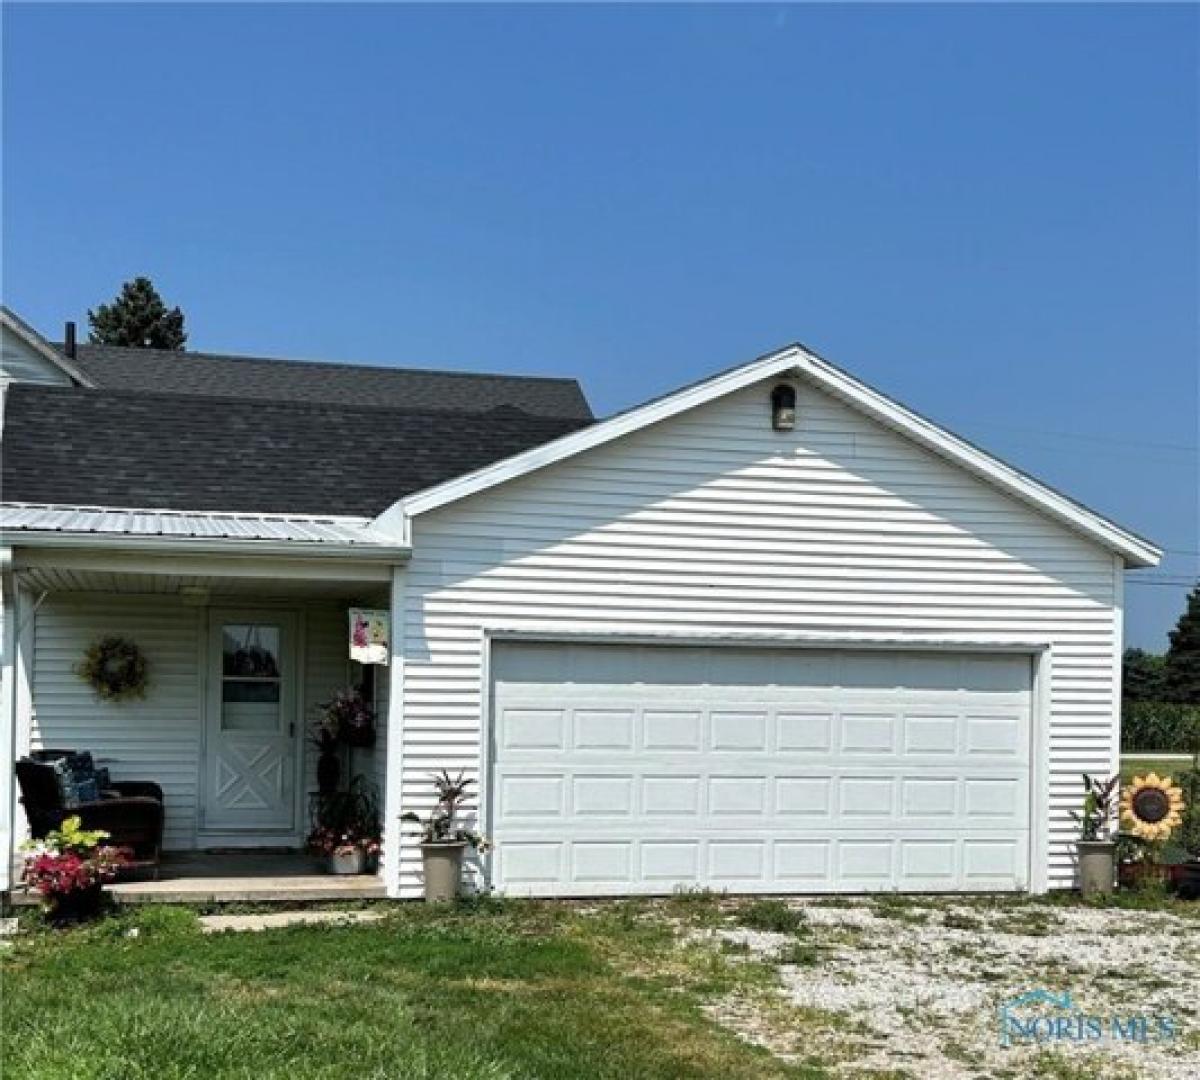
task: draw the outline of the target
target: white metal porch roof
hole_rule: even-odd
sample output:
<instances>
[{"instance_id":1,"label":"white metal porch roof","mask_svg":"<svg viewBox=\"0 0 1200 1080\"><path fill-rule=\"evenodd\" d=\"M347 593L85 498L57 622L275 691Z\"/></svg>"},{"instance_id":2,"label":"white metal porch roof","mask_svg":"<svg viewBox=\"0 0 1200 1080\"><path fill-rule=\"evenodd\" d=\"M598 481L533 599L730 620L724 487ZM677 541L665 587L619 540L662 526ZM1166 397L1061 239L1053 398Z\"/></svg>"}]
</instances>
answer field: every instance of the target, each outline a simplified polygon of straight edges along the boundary
<instances>
[{"instance_id":1,"label":"white metal porch roof","mask_svg":"<svg viewBox=\"0 0 1200 1080\"><path fill-rule=\"evenodd\" d=\"M70 542L73 538L83 543L162 541L164 547L177 540L182 547L191 542L213 543L216 548L226 541L240 545L243 551L258 543L277 550L281 544L313 552L337 550L341 552L390 557L403 549L397 538L370 528L371 519L355 517L258 514L206 511L185 511L16 503L1 503L0 508L0 542L8 544Z\"/></svg>"}]
</instances>

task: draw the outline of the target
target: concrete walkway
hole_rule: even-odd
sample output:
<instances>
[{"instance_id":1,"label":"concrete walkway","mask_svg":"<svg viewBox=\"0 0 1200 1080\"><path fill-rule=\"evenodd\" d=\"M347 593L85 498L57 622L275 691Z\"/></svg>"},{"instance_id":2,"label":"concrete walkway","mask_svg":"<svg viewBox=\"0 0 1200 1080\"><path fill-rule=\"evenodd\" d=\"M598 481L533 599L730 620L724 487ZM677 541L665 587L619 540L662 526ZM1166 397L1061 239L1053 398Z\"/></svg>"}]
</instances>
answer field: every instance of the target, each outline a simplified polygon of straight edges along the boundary
<instances>
[{"instance_id":1,"label":"concrete walkway","mask_svg":"<svg viewBox=\"0 0 1200 1080\"><path fill-rule=\"evenodd\" d=\"M361 910L357 911L300 911L259 914L202 916L198 919L202 933L216 933L228 931L253 932L298 925L354 925L374 922L384 918L387 913L383 911Z\"/></svg>"}]
</instances>

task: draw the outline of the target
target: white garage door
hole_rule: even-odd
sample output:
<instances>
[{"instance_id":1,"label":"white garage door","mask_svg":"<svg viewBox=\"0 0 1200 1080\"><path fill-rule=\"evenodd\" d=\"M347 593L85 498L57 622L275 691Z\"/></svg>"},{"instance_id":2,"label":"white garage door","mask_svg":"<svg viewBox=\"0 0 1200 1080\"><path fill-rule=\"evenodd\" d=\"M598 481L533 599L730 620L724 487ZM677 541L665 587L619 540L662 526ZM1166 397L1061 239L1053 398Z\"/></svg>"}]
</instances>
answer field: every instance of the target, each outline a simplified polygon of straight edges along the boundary
<instances>
[{"instance_id":1,"label":"white garage door","mask_svg":"<svg viewBox=\"0 0 1200 1080\"><path fill-rule=\"evenodd\" d=\"M491 770L486 797L495 847L495 886L511 894L572 896L659 893L695 886L735 892L1018 890L1027 886L1029 852L1031 661L1021 655L498 643L493 652Z\"/></svg>"}]
</instances>

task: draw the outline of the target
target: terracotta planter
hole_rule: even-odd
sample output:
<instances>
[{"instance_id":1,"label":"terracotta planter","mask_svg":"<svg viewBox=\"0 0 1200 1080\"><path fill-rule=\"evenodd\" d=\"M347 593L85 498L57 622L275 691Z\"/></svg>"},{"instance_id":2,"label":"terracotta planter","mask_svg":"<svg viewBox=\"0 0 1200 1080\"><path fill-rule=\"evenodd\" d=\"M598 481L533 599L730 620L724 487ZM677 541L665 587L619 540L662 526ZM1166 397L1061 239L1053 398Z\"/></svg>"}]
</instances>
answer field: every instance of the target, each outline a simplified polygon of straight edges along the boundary
<instances>
[{"instance_id":1,"label":"terracotta planter","mask_svg":"<svg viewBox=\"0 0 1200 1080\"><path fill-rule=\"evenodd\" d=\"M1112 894L1114 889L1116 876L1115 857L1115 841L1078 841L1077 846L1080 889L1082 896L1088 897Z\"/></svg>"},{"instance_id":2,"label":"terracotta planter","mask_svg":"<svg viewBox=\"0 0 1200 1080\"><path fill-rule=\"evenodd\" d=\"M467 844L462 841L421 844L423 860L425 898L427 902L442 902L452 900L458 895L461 880L463 856Z\"/></svg>"},{"instance_id":3,"label":"terracotta planter","mask_svg":"<svg viewBox=\"0 0 1200 1080\"><path fill-rule=\"evenodd\" d=\"M367 854L360 848L355 848L345 853L332 852L328 857L328 872L335 875L360 875L366 872L367 866Z\"/></svg>"}]
</instances>

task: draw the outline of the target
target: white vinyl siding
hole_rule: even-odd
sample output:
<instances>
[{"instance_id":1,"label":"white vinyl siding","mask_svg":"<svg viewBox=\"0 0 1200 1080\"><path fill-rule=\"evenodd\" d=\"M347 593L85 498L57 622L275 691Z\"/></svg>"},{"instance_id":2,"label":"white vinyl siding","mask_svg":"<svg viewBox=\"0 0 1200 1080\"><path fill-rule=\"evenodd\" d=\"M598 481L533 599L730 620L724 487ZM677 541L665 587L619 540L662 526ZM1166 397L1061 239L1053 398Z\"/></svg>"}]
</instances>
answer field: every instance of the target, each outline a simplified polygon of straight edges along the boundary
<instances>
[{"instance_id":1,"label":"white vinyl siding","mask_svg":"<svg viewBox=\"0 0 1200 1080\"><path fill-rule=\"evenodd\" d=\"M1118 562L1111 553L819 390L800 384L796 431L778 434L770 429L768 381L414 520L404 619L403 800L405 807L428 806L433 769L480 769L484 628L656 635L887 635L1046 643L1051 649L1042 678L1049 694L1051 794L1050 885L1067 887L1072 879L1070 810L1078 805L1079 771L1109 772L1116 766L1114 674L1119 649ZM409 843L400 866L401 892L413 896L420 888L419 852Z\"/></svg>"},{"instance_id":2,"label":"white vinyl siding","mask_svg":"<svg viewBox=\"0 0 1200 1080\"><path fill-rule=\"evenodd\" d=\"M112 759L108 765L115 780L153 780L163 787L166 806L164 848L189 850L198 844L208 610L184 606L177 597L58 594L46 597L36 616L33 683L34 713L29 739L32 748L90 749L97 758ZM315 753L307 738L324 702L349 681L344 606L331 604L285 605L302 614L302 725L296 736L305 742L304 792L315 789ZM148 660L149 682L145 698L114 703L100 701L75 672L89 643L113 633L136 641ZM355 767L371 775L377 751L356 751ZM306 799L296 829L302 835L308 828ZM241 607L253 602L240 597Z\"/></svg>"},{"instance_id":3,"label":"white vinyl siding","mask_svg":"<svg viewBox=\"0 0 1200 1080\"><path fill-rule=\"evenodd\" d=\"M6 327L0 327L0 388L14 382L69 386L73 384L66 373Z\"/></svg>"}]
</instances>

